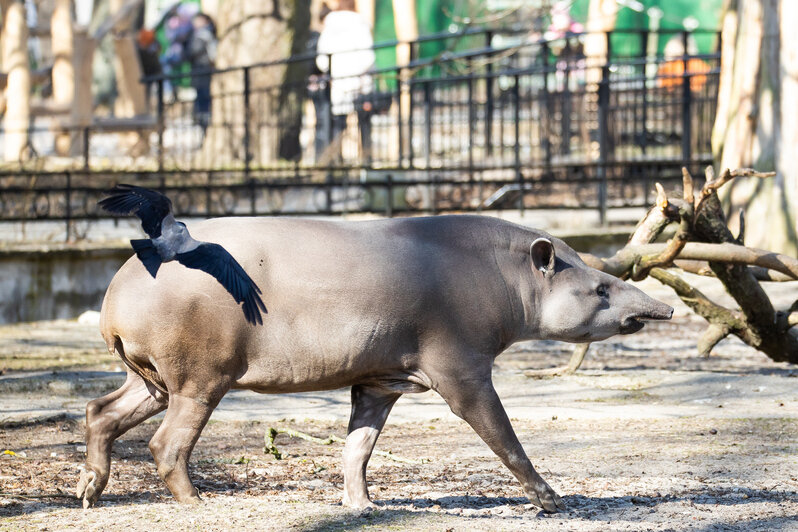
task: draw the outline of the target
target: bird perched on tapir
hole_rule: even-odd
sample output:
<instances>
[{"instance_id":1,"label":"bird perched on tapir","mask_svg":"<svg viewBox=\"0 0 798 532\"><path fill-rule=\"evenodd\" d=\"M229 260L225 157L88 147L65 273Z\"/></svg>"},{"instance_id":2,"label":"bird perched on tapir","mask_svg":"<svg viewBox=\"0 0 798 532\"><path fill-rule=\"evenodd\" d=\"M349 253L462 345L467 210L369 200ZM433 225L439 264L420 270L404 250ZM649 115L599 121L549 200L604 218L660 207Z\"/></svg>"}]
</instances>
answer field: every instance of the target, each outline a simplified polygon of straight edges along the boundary
<instances>
[{"instance_id":1,"label":"bird perched on tapir","mask_svg":"<svg viewBox=\"0 0 798 532\"><path fill-rule=\"evenodd\" d=\"M201 270L216 278L233 297L237 303L242 303L243 311L248 322L252 324L263 324L261 311L266 312L266 308L260 296L261 290L231 254L219 244L199 241L191 237L185 224L175 219L172 212L172 204L168 197L154 190L126 184L119 184L107 192L108 196L97 203L103 208L114 214L134 214L141 219L143 229L150 239L134 239L130 241L136 254L152 277L156 276L161 263L175 260L186 267Z\"/></svg>"}]
</instances>

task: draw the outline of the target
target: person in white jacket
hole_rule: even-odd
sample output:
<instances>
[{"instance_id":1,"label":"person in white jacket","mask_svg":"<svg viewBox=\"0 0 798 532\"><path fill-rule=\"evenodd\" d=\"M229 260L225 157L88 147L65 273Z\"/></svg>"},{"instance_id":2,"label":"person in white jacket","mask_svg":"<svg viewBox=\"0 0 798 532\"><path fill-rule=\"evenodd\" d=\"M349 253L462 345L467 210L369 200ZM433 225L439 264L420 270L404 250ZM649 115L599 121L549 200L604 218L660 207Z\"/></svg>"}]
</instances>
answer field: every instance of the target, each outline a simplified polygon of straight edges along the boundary
<instances>
[{"instance_id":1,"label":"person in white jacket","mask_svg":"<svg viewBox=\"0 0 798 532\"><path fill-rule=\"evenodd\" d=\"M323 27L318 40L316 62L319 70L330 75L331 83L330 92L333 120L333 138L338 137L345 128L347 115L355 110L355 102L363 95L371 93L373 89L373 78L368 73L375 65L372 31L370 26L363 16L355 11L354 0L341 0L335 10L330 12L324 19ZM362 146L370 144L368 137L370 132L370 116L359 115L359 126Z\"/></svg>"}]
</instances>

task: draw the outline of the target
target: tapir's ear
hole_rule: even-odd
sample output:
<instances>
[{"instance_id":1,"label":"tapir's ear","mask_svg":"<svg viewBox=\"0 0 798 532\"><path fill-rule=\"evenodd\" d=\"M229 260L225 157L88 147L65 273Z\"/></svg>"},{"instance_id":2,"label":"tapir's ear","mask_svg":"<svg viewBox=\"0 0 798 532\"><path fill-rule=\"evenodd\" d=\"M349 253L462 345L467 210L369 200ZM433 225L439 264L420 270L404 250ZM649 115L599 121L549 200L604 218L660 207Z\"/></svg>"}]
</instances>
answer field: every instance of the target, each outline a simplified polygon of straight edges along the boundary
<instances>
[{"instance_id":1,"label":"tapir's ear","mask_svg":"<svg viewBox=\"0 0 798 532\"><path fill-rule=\"evenodd\" d=\"M556 257L553 245L551 241L545 238L538 238L531 244L530 251L533 266L547 277L554 273Z\"/></svg>"}]
</instances>

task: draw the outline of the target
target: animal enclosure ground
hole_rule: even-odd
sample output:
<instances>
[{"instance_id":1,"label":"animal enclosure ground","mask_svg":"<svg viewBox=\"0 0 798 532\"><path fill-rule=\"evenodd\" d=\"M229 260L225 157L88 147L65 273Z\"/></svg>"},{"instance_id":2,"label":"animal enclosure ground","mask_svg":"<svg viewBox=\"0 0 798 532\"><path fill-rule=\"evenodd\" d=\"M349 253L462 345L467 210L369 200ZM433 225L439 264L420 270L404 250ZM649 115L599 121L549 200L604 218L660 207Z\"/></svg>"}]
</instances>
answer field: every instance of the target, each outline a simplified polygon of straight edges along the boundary
<instances>
[{"instance_id":1,"label":"animal enclosure ground","mask_svg":"<svg viewBox=\"0 0 798 532\"><path fill-rule=\"evenodd\" d=\"M694 344L704 325L683 315L672 322L653 324L634 336L613 339L590 348L583 370L570 377L536 380L521 376L523 369L558 365L567 361L568 351L555 342L519 343L496 361L495 380L522 443L541 474L564 498L568 512L546 517L528 504L518 483L465 423L455 419L432 393L401 399L376 446L399 457L430 461L413 465L374 455L368 469L371 494L380 507L364 514L342 507L341 444L323 445L279 434L275 444L285 456L281 461L262 451L268 427L289 427L321 438L346 432L347 392L302 396L258 396L242 392L206 427L192 457L192 475L205 501L199 506L177 506L157 474L146 444L160 422L157 418L130 431L115 443L111 479L98 507L84 511L72 494L84 456L84 423L79 414L86 401L115 387L120 376L99 370L114 370L119 363L107 355L95 327L63 322L0 326L0 365L8 369L0 378L0 449L17 453L0 455L0 530L424 530L798 530L798 368L775 363L733 339L720 344L711 359L696 358Z\"/></svg>"}]
</instances>

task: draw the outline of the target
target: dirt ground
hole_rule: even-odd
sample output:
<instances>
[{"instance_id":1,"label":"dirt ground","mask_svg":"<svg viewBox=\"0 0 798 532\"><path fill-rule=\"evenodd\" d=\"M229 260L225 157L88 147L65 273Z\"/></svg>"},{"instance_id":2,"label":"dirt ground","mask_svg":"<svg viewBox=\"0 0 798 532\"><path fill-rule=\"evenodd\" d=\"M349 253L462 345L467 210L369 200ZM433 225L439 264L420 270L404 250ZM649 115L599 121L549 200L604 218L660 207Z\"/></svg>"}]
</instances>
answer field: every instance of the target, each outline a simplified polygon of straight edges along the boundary
<instances>
[{"instance_id":1,"label":"dirt ground","mask_svg":"<svg viewBox=\"0 0 798 532\"><path fill-rule=\"evenodd\" d=\"M470 530L699 530L798 530L798 367L774 363L735 340L723 341L710 359L697 358L693 344L703 325L683 315L672 322L650 325L639 334L594 345L578 375L540 380L523 377L522 370L566 363L568 348L552 342L519 343L496 361L495 380L522 443L540 473L564 498L568 511L545 516L529 504L516 480L464 422L457 420L432 393L402 399L389 420L376 448L420 463L406 463L375 455L369 465L370 492L379 509L363 513L342 507L341 444L324 445L280 434L275 441L283 459L264 452L264 435L270 427L292 428L322 438L346 435L347 393L287 396L235 395L208 424L192 456L192 476L205 501L200 506L177 506L157 475L147 444L159 423L157 418L123 435L114 446L111 479L98 507L84 511L72 494L85 451L82 411L87 400L112 390L120 379L118 362L105 353L95 327L74 322L53 322L0 327L0 442L0 466L0 531L11 530Z\"/></svg>"}]
</instances>

